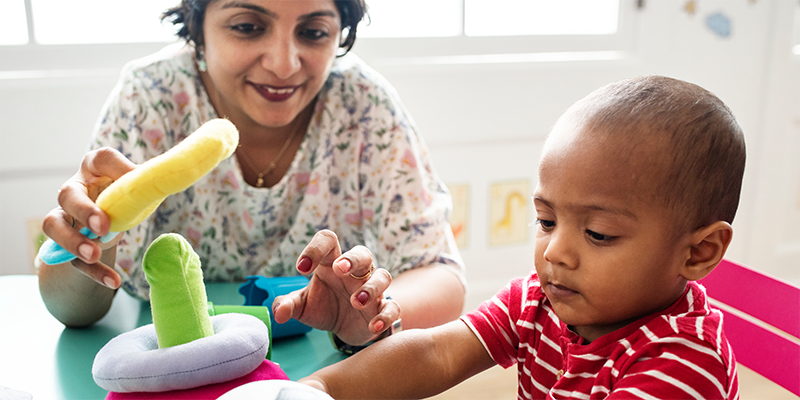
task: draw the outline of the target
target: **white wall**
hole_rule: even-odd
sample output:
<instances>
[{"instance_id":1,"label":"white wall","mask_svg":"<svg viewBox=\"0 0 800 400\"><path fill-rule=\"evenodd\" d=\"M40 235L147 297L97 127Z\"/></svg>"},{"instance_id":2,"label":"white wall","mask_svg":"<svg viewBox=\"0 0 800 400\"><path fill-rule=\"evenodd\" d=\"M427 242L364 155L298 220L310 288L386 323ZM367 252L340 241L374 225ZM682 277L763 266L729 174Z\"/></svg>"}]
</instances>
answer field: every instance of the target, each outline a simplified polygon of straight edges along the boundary
<instances>
[{"instance_id":1,"label":"white wall","mask_svg":"<svg viewBox=\"0 0 800 400\"><path fill-rule=\"evenodd\" d=\"M732 108L746 134L748 157L742 200L734 227L735 237L727 256L800 285L800 70L798 57L791 54L794 17L798 4L793 0L700 0L695 16L685 14L682 1L650 1L640 11L633 11L634 45L622 58L599 61L567 61L511 63L402 65L370 50L375 45L363 39L354 50L394 84L424 135L440 174L447 183L469 183L471 191L469 244L463 250L474 299L488 297L511 277L527 273L532 266L532 241L516 246L488 247L487 233L489 186L492 182L526 179L535 184L536 166L543 139L559 115L576 100L610 81L643 74L661 74L697 83L717 94ZM75 171L102 103L112 87L121 64L101 67L89 76L12 79L0 59L0 274L31 273L24 221L42 216L55 205L57 187ZM732 19L732 35L728 38L717 37L705 26L705 16L719 10ZM127 60L159 46L142 46ZM635 1L621 1L624 6L633 8Z\"/></svg>"}]
</instances>

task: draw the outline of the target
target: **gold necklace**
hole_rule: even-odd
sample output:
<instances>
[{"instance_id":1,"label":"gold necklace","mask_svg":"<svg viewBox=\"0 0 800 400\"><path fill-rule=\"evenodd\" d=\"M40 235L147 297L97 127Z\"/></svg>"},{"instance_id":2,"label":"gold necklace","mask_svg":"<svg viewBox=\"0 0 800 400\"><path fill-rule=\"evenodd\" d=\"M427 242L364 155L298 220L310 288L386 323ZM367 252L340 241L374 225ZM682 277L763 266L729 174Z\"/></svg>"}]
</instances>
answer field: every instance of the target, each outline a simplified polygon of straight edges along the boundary
<instances>
[{"instance_id":1,"label":"gold necklace","mask_svg":"<svg viewBox=\"0 0 800 400\"><path fill-rule=\"evenodd\" d=\"M304 125L301 120L300 122L291 133L278 154L264 171L259 172L256 166L250 159L246 152L242 150L240 153L243 155L245 160L250 166L253 171L257 172L258 178L257 177L256 187L261 188L264 183L263 177L270 174L274 170L288 148L294 137L299 130L300 126Z\"/></svg>"}]
</instances>

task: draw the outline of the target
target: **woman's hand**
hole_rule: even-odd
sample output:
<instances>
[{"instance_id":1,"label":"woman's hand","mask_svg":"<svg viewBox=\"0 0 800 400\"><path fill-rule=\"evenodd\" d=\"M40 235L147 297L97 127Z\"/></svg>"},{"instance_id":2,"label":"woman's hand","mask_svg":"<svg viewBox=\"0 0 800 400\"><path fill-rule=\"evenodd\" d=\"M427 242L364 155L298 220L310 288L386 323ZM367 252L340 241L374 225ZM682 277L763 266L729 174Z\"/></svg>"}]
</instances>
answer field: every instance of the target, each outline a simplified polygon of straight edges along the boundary
<instances>
[{"instance_id":1,"label":"woman's hand","mask_svg":"<svg viewBox=\"0 0 800 400\"><path fill-rule=\"evenodd\" d=\"M303 251L297 262L297 270L304 275L314 274L306 288L276 298L273 305L273 314L277 323L283 323L292 318L312 327L333 332L343 341L352 345L362 345L374 339L400 317L400 309L396 302L384 298L383 294L391 282L391 275L384 269L375 269L370 251L365 246L357 246L344 254L341 253L337 236L332 231L324 230L317 233Z\"/></svg>"},{"instance_id":2,"label":"woman's hand","mask_svg":"<svg viewBox=\"0 0 800 400\"><path fill-rule=\"evenodd\" d=\"M50 211L43 221L43 229L45 234L69 252L78 256L72 263L75 268L96 282L112 289L118 288L122 280L114 268L100 261L104 250L113 249L121 238L121 234L108 243L103 243L98 239L92 240L77 231L85 226L100 237L108 234L110 222L108 216L94 202L100 192L115 180L137 166L116 150L109 148L103 148L89 152L84 156L79 171L64 184L59 191L58 202L60 206Z\"/></svg>"}]
</instances>

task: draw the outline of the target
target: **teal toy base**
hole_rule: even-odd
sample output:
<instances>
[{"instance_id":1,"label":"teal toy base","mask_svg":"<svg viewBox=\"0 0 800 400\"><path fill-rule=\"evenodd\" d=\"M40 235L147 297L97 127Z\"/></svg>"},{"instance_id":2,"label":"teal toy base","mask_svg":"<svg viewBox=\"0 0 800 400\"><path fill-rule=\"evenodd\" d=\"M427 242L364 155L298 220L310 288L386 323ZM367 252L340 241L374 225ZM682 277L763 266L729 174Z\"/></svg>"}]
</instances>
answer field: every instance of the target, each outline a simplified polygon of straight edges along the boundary
<instances>
[{"instance_id":1,"label":"teal toy base","mask_svg":"<svg viewBox=\"0 0 800 400\"><path fill-rule=\"evenodd\" d=\"M270 310L276 297L304 288L308 285L309 279L303 276L267 278L263 276L257 276L248 276L248 281L240 286L239 293L245 296L245 305L258 306L263 306ZM274 317L270 312L271 330L272 338L277 338L305 334L313 329L309 326L301 323L295 319L291 319L285 323L279 324L275 321Z\"/></svg>"},{"instance_id":2,"label":"teal toy base","mask_svg":"<svg viewBox=\"0 0 800 400\"><path fill-rule=\"evenodd\" d=\"M72 254L51 239L48 238L42 245L39 250L38 257L44 263L48 265L53 265L65 263L73 260L77 258L77 256ZM99 238L98 236L92 232L86 227L82 227L79 232L91 239ZM100 242L107 243L113 239L120 232L110 232L99 239L102 241Z\"/></svg>"}]
</instances>

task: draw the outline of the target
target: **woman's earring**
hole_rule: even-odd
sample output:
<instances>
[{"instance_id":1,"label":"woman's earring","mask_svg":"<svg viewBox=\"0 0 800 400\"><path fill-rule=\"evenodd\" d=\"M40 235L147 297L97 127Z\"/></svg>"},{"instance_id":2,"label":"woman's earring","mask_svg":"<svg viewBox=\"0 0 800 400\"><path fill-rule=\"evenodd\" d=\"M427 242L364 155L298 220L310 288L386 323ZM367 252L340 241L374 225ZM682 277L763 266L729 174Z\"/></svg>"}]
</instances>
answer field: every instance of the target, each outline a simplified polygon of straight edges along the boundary
<instances>
[{"instance_id":1,"label":"woman's earring","mask_svg":"<svg viewBox=\"0 0 800 400\"><path fill-rule=\"evenodd\" d=\"M199 53L197 62L198 68L201 72L206 72L207 70L207 66L206 62L204 58L204 51L201 50Z\"/></svg>"}]
</instances>

